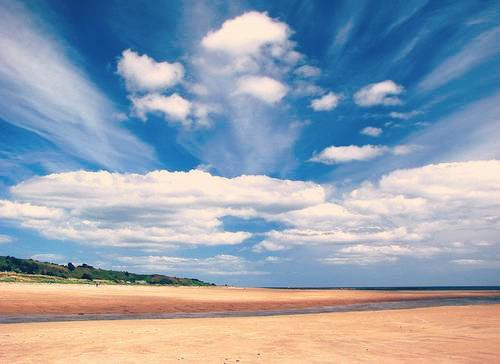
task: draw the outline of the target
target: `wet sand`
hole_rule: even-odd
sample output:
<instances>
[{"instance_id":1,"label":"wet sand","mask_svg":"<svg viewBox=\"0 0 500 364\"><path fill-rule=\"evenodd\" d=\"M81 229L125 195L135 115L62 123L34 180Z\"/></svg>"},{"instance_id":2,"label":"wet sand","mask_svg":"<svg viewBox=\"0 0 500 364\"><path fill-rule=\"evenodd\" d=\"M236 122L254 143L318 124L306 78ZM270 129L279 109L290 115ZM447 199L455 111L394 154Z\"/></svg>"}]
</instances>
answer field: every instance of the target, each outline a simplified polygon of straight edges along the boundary
<instances>
[{"instance_id":1,"label":"wet sand","mask_svg":"<svg viewBox=\"0 0 500 364\"><path fill-rule=\"evenodd\" d=\"M500 296L500 291L370 291L348 290L279 290L248 288L206 287L105 286L50 284L0 283L0 315L75 314L139 314L172 313L183 312L187 313L233 311L250 311L281 310L368 303L444 298L481 297Z\"/></svg>"},{"instance_id":2,"label":"wet sand","mask_svg":"<svg viewBox=\"0 0 500 364\"><path fill-rule=\"evenodd\" d=\"M9 363L47 362L96 363L112 362L129 363L165 362L208 363L281 363L382 362L386 363L405 362L468 362L497 362L500 355L500 305L441 307L403 310L258 317L114 321L63 322L0 325L0 362Z\"/></svg>"}]
</instances>

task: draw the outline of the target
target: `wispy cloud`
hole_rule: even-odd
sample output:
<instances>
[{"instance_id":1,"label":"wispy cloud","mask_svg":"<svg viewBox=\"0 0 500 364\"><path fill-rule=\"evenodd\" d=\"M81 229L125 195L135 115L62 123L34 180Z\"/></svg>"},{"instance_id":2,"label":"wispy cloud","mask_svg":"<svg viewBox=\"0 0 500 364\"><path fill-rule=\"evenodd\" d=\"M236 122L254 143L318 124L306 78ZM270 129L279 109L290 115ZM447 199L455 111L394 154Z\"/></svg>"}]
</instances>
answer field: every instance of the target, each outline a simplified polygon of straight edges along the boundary
<instances>
[{"instance_id":1,"label":"wispy cloud","mask_svg":"<svg viewBox=\"0 0 500 364\"><path fill-rule=\"evenodd\" d=\"M195 83L203 88L204 93L195 95L195 102L206 105L217 105L217 112L211 117L218 126L208 133L185 135L181 141L188 150L223 175L237 175L243 173L282 173L295 163L292 154L293 146L300 134L303 123L291 119L287 97L294 87L289 84L289 79L297 67L301 67L299 73L317 73L316 68L303 68L303 56L295 50L295 44L291 39L292 31L287 24L271 17L267 13L248 12L222 22L207 32L191 57L191 65L190 70Z\"/></svg>"},{"instance_id":2,"label":"wispy cloud","mask_svg":"<svg viewBox=\"0 0 500 364\"><path fill-rule=\"evenodd\" d=\"M268 272L258 270L255 263L239 256L220 254L206 258L189 258L170 256L136 256L130 257L126 256L117 258L114 260L127 265L127 269L143 272L160 272L164 273L175 272L173 273L185 272L212 275L222 275L226 276L239 275L257 275L268 274Z\"/></svg>"},{"instance_id":3,"label":"wispy cloud","mask_svg":"<svg viewBox=\"0 0 500 364\"><path fill-rule=\"evenodd\" d=\"M390 112L389 115L392 118L404 120L408 120L414 117L423 113L423 112L416 110L412 111L406 112Z\"/></svg>"},{"instance_id":4,"label":"wispy cloud","mask_svg":"<svg viewBox=\"0 0 500 364\"><path fill-rule=\"evenodd\" d=\"M12 238L9 236L4 234L0 234L0 244L3 244L12 242Z\"/></svg>"},{"instance_id":5,"label":"wispy cloud","mask_svg":"<svg viewBox=\"0 0 500 364\"><path fill-rule=\"evenodd\" d=\"M118 170L143 169L155 164L155 159L152 150L126 130L119 126L112 116L116 111L111 101L96 88L77 65L72 62L67 55L68 50L65 45L54 36L48 33L40 22L19 3L4 3L0 4L0 93L0 117L10 123L33 132L52 142L62 150L78 159L94 163L102 167Z\"/></svg>"},{"instance_id":6,"label":"wispy cloud","mask_svg":"<svg viewBox=\"0 0 500 364\"><path fill-rule=\"evenodd\" d=\"M418 88L422 91L428 91L439 87L461 76L476 66L494 56L498 55L500 51L500 27L496 27L481 34L468 43L462 50L446 59L438 66L418 84Z\"/></svg>"}]
</instances>

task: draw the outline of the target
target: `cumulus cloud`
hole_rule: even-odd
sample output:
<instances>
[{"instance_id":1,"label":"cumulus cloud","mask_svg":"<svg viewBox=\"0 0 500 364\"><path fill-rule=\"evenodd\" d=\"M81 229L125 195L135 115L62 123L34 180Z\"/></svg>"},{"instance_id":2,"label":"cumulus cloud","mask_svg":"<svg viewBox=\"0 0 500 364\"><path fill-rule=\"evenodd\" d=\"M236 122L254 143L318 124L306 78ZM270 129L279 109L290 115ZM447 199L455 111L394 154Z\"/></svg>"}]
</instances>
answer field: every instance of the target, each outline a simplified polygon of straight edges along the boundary
<instances>
[{"instance_id":1,"label":"cumulus cloud","mask_svg":"<svg viewBox=\"0 0 500 364\"><path fill-rule=\"evenodd\" d=\"M399 145L391 147L380 145L367 145L361 146L352 145L348 146L331 146L316 154L308 160L311 162L321 163L331 165L345 163L355 161L365 161L373 159L388 153L401 156L409 154L419 149L419 146L415 145ZM375 136L377 135L366 134L371 136ZM371 134L374 134L378 131L376 131Z\"/></svg>"},{"instance_id":2,"label":"cumulus cloud","mask_svg":"<svg viewBox=\"0 0 500 364\"><path fill-rule=\"evenodd\" d=\"M341 96L332 92L330 92L317 99L312 100L310 105L313 110L318 111L329 111L335 108L338 104L341 98Z\"/></svg>"},{"instance_id":3,"label":"cumulus cloud","mask_svg":"<svg viewBox=\"0 0 500 364\"><path fill-rule=\"evenodd\" d=\"M411 232L404 228L376 228L363 230L359 229L331 228L326 230L319 230L306 227L301 222L300 228L286 229L282 231L272 231L267 234L267 239L257 247L265 247L265 244L277 244L281 247L289 248L294 245L328 245L352 243L364 242L369 243L399 241L419 241L424 237L420 234Z\"/></svg>"},{"instance_id":4,"label":"cumulus cloud","mask_svg":"<svg viewBox=\"0 0 500 364\"><path fill-rule=\"evenodd\" d=\"M354 98L355 103L360 106L365 107L380 105L396 105L401 104L401 100L397 96L403 93L404 89L402 86L398 85L392 80L388 80L367 85L363 87L355 93Z\"/></svg>"},{"instance_id":5,"label":"cumulus cloud","mask_svg":"<svg viewBox=\"0 0 500 364\"><path fill-rule=\"evenodd\" d=\"M339 249L335 256L320 259L320 262L325 264L342 265L364 265L375 264L383 262L393 262L398 261L401 256L421 257L430 257L440 253L442 249L434 247L417 246L393 244L387 245L373 245L359 244Z\"/></svg>"},{"instance_id":6,"label":"cumulus cloud","mask_svg":"<svg viewBox=\"0 0 500 364\"><path fill-rule=\"evenodd\" d=\"M220 113L221 109L220 109L219 105L210 104L204 103L196 102L192 104L192 113L196 122L197 126L208 128L212 126L211 115Z\"/></svg>"},{"instance_id":7,"label":"cumulus cloud","mask_svg":"<svg viewBox=\"0 0 500 364\"><path fill-rule=\"evenodd\" d=\"M361 134L373 137L377 137L381 135L382 133L383 132L381 128L373 127L368 126L368 127L363 128L360 132Z\"/></svg>"},{"instance_id":8,"label":"cumulus cloud","mask_svg":"<svg viewBox=\"0 0 500 364\"><path fill-rule=\"evenodd\" d=\"M146 54L141 55L127 48L123 53L117 64L117 73L121 75L125 81L127 90L132 93L129 97L131 104L131 115L146 121L149 114L161 115L168 123L180 125L187 128L191 126L193 121L199 126L211 126L207 116L214 109L202 104L194 104L177 93L167 95L158 93L181 82L184 75L184 67L179 63L157 62ZM189 119L190 114L193 114L194 119Z\"/></svg>"},{"instance_id":9,"label":"cumulus cloud","mask_svg":"<svg viewBox=\"0 0 500 364\"><path fill-rule=\"evenodd\" d=\"M189 125L189 121L187 118L191 110L192 104L181 96L176 93L169 96L153 93L155 94L148 94L144 96L134 97L135 96L130 97L132 104L132 112L138 117L145 120L148 113L161 113L167 121L177 122L185 126Z\"/></svg>"},{"instance_id":10,"label":"cumulus cloud","mask_svg":"<svg viewBox=\"0 0 500 364\"><path fill-rule=\"evenodd\" d=\"M390 112L389 115L392 118L404 120L408 120L418 115L422 114L422 112L417 110L413 110L415 111L405 112Z\"/></svg>"},{"instance_id":11,"label":"cumulus cloud","mask_svg":"<svg viewBox=\"0 0 500 364\"><path fill-rule=\"evenodd\" d=\"M329 248L322 262L326 264L372 264L412 257L425 259L444 254L455 260L484 260L484 252L496 249L500 227L500 160L435 164L390 172L373 182L367 181L351 191L337 192L324 186L309 182L283 180L262 176L218 177L202 171L178 172L156 171L144 175L78 171L33 178L10 188L11 200L0 200L0 218L37 231L48 238L74 241L86 244L159 250L182 246L241 244L249 238L263 238L251 247L254 254L274 251L286 252L298 246ZM228 216L242 219L259 218L280 226L257 234L243 229L227 231L222 220ZM247 267L233 271L252 271Z\"/></svg>"},{"instance_id":12,"label":"cumulus cloud","mask_svg":"<svg viewBox=\"0 0 500 364\"><path fill-rule=\"evenodd\" d=\"M182 80L184 73L184 67L178 62L172 63L164 62L158 62L146 55L141 55L129 49L123 51L117 65L117 73L121 75L125 81L127 89L132 92L141 91L151 92L152 91L160 91L175 85Z\"/></svg>"},{"instance_id":13,"label":"cumulus cloud","mask_svg":"<svg viewBox=\"0 0 500 364\"><path fill-rule=\"evenodd\" d=\"M287 87L277 80L264 76L246 76L239 79L237 83L236 94L247 94L267 103L272 104L279 102L287 93Z\"/></svg>"},{"instance_id":14,"label":"cumulus cloud","mask_svg":"<svg viewBox=\"0 0 500 364\"><path fill-rule=\"evenodd\" d=\"M194 272L209 275L254 275L269 274L266 272L257 270L254 263L238 256L224 254L220 254L215 256L206 258L189 258L170 256L135 256L131 257L125 256L116 258L118 262L126 264L127 269L132 269L136 271L148 273L152 272L169 273L173 272L178 274L190 272L190 274Z\"/></svg>"},{"instance_id":15,"label":"cumulus cloud","mask_svg":"<svg viewBox=\"0 0 500 364\"><path fill-rule=\"evenodd\" d=\"M321 186L308 182L280 180L262 176L243 176L231 179L213 176L197 169L189 172L156 171L144 175L78 171L33 178L11 188L10 192L17 201L0 200L0 217L19 222L22 226L37 230L45 236L55 239L67 239L89 244L145 248L163 248L175 245L223 245L238 244L250 237L251 233L244 231L224 231L221 219L226 216L245 218L305 207L322 201L325 197L325 191Z\"/></svg>"},{"instance_id":16,"label":"cumulus cloud","mask_svg":"<svg viewBox=\"0 0 500 364\"><path fill-rule=\"evenodd\" d=\"M403 257L429 258L442 254L454 255L459 259L483 259L476 256L498 244L497 236L500 226L498 215L500 208L500 161L492 160L429 165L418 168L394 171L382 177L375 183L364 183L359 187L338 197L336 202L328 202L274 215L274 219L285 223L286 229L268 231L263 242L256 245L254 251L259 252L289 249L298 245L332 247L332 254L321 260L324 264L372 264L395 261Z\"/></svg>"},{"instance_id":17,"label":"cumulus cloud","mask_svg":"<svg viewBox=\"0 0 500 364\"><path fill-rule=\"evenodd\" d=\"M18 219L16 218L25 219L47 220L51 219L56 220L63 216L63 212L61 209L43 206L39 206L28 203L16 203L11 201L5 200L0 200L0 217L7 219Z\"/></svg>"},{"instance_id":18,"label":"cumulus cloud","mask_svg":"<svg viewBox=\"0 0 500 364\"><path fill-rule=\"evenodd\" d=\"M209 113L203 120L204 125L218 125L209 133L184 135L180 142L204 164L213 165L213 170L223 175L234 176L242 174L268 174L288 170L294 166L293 146L300 134L303 123L297 122L290 122L289 107L276 107L286 101L285 97L290 91L295 97L295 85L288 82L295 82L299 78L293 75L297 62L304 57L295 50L296 44L290 38L293 33L287 24L272 18L267 13L249 12L225 21L206 34L190 58L189 68L192 85L196 85L191 102L195 105L200 104L217 106L217 112Z\"/></svg>"},{"instance_id":19,"label":"cumulus cloud","mask_svg":"<svg viewBox=\"0 0 500 364\"><path fill-rule=\"evenodd\" d=\"M373 159L386 153L388 148L384 146L372 145L367 145L361 146L352 145L348 146L331 146L326 148L322 151L311 158L309 161L327 164L333 164L344 163L354 161L364 161Z\"/></svg>"},{"instance_id":20,"label":"cumulus cloud","mask_svg":"<svg viewBox=\"0 0 500 364\"><path fill-rule=\"evenodd\" d=\"M289 248L288 246L279 244L273 241L269 241L265 240L253 246L252 251L256 253L260 253L265 251L269 251L273 252L285 250Z\"/></svg>"},{"instance_id":21,"label":"cumulus cloud","mask_svg":"<svg viewBox=\"0 0 500 364\"><path fill-rule=\"evenodd\" d=\"M295 70L294 73L295 74L301 77L306 78L312 78L317 77L321 75L321 70L318 68L313 66L307 65L302 65Z\"/></svg>"},{"instance_id":22,"label":"cumulus cloud","mask_svg":"<svg viewBox=\"0 0 500 364\"><path fill-rule=\"evenodd\" d=\"M203 38L201 43L204 48L214 51L220 51L239 56L256 53L264 46L269 45L281 45L287 41L290 31L287 25L274 19L269 17L266 13L260 13L255 11L251 11L229 20L225 21L219 29L210 32Z\"/></svg>"}]
</instances>

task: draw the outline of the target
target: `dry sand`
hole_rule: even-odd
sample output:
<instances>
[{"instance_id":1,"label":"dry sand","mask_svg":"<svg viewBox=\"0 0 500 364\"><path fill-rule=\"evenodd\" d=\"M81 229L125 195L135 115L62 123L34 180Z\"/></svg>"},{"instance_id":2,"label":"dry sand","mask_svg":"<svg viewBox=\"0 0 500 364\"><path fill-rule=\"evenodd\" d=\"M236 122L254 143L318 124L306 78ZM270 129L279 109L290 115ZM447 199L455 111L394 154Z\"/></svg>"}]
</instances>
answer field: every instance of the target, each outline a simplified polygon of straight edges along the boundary
<instances>
[{"instance_id":1,"label":"dry sand","mask_svg":"<svg viewBox=\"0 0 500 364\"><path fill-rule=\"evenodd\" d=\"M97 314L102 313L125 314L227 311L248 311L286 309L341 305L346 304L432 298L444 298L499 295L499 292L458 292L454 291L394 292L343 290L277 290L246 288L208 287L180 287L120 286L102 285L98 287L89 285L39 284L15 283L0 283L0 315L47 314Z\"/></svg>"},{"instance_id":2,"label":"dry sand","mask_svg":"<svg viewBox=\"0 0 500 364\"><path fill-rule=\"evenodd\" d=\"M63 322L0 325L0 363L58 362L65 363L145 363L149 362L222 363L336 363L359 362L463 362L492 363L500 361L500 305L444 307L403 310L258 317L155 320Z\"/></svg>"}]
</instances>

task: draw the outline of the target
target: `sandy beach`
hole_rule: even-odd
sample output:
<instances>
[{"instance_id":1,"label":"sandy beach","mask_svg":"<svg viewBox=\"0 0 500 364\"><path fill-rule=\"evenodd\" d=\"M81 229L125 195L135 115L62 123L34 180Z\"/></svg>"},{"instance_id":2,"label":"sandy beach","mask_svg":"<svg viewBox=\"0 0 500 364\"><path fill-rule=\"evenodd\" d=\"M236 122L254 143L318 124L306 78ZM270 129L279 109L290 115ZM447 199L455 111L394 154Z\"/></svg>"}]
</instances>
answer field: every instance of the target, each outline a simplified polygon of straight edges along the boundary
<instances>
[{"instance_id":1,"label":"sandy beach","mask_svg":"<svg viewBox=\"0 0 500 364\"><path fill-rule=\"evenodd\" d=\"M500 356L500 304L484 305L436 307L397 310L254 317L204 318L80 321L0 324L0 362L11 363L49 362L104 363L170 362L211 363L263 363L282 362L291 363L354 362L377 361L383 358L384 362L494 362ZM287 309L337 305L437 298L498 296L499 292L477 291L369 291L347 290L277 290L250 288L204 287L107 286L4 283L0 285L0 316L95 314L112 313L122 315L138 313L197 312Z\"/></svg>"},{"instance_id":2,"label":"sandy beach","mask_svg":"<svg viewBox=\"0 0 500 364\"><path fill-rule=\"evenodd\" d=\"M0 362L9 363L49 362L96 363L182 362L191 363L288 363L407 362L494 363L500 356L500 305L445 307L405 310L260 317L193 319L63 322L0 325Z\"/></svg>"},{"instance_id":3,"label":"sandy beach","mask_svg":"<svg viewBox=\"0 0 500 364\"><path fill-rule=\"evenodd\" d=\"M280 310L299 308L342 305L354 303L369 303L436 298L476 297L483 296L500 295L499 292L477 291L370 291L348 290L283 290L252 288L210 287L125 286L102 285L98 287L91 285L35 284L0 283L0 315L49 314L98 314L102 313L123 314L228 311L241 311Z\"/></svg>"}]
</instances>

